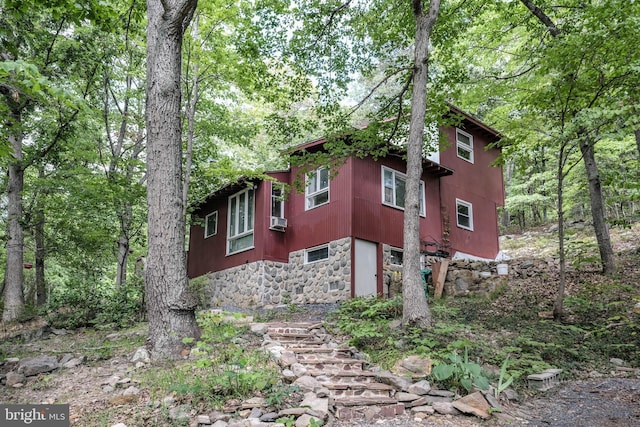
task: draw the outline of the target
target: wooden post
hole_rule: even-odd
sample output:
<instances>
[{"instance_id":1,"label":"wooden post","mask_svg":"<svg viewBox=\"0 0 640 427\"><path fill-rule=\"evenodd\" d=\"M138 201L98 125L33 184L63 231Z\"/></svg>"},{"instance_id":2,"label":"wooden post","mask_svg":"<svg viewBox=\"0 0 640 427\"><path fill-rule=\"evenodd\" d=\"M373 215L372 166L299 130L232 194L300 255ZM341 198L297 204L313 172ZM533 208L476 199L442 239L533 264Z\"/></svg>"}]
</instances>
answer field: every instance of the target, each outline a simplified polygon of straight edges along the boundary
<instances>
[{"instance_id":1,"label":"wooden post","mask_svg":"<svg viewBox=\"0 0 640 427\"><path fill-rule=\"evenodd\" d=\"M443 290L447 272L448 271L449 259L444 260L433 264L433 273L432 277L434 281L434 298L438 299L442 297Z\"/></svg>"}]
</instances>

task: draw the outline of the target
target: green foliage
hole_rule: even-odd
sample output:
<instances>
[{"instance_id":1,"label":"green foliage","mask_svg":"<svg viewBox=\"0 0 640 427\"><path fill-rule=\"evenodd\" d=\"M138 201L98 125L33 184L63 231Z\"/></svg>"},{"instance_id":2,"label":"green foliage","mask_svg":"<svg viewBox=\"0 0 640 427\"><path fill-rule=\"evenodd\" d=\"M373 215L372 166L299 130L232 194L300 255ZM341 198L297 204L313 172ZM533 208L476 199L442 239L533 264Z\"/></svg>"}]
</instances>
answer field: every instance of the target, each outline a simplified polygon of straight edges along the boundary
<instances>
[{"instance_id":1,"label":"green foliage","mask_svg":"<svg viewBox=\"0 0 640 427\"><path fill-rule=\"evenodd\" d=\"M240 327L224 320L227 316L234 317L232 313L220 313L207 311L200 314L197 319L202 332L200 339L196 341L188 338L183 340L186 344L195 344L191 354L197 358L193 364L184 364L160 373L161 378L154 381L179 395L190 398L192 402L217 406L229 398L245 398L260 393L271 397L273 403L284 402L284 396L273 394L277 384L279 384L279 369L264 351L247 349L240 337L247 327Z\"/></svg>"},{"instance_id":2,"label":"green foliage","mask_svg":"<svg viewBox=\"0 0 640 427\"><path fill-rule=\"evenodd\" d=\"M453 353L448 356L449 363L442 362L436 365L433 369L431 375L435 380L447 388L453 390L459 390L461 386L468 393L474 386L482 390L487 390L489 387L489 381L481 366L477 363L469 362L468 349L465 345L463 358L458 353Z\"/></svg>"},{"instance_id":3,"label":"green foliage","mask_svg":"<svg viewBox=\"0 0 640 427\"><path fill-rule=\"evenodd\" d=\"M592 267L601 268L600 263L600 258L595 240L589 239L570 239L566 245L566 255L568 260L570 260L574 268L579 269L586 267Z\"/></svg>"},{"instance_id":4,"label":"green foliage","mask_svg":"<svg viewBox=\"0 0 640 427\"><path fill-rule=\"evenodd\" d=\"M382 350L389 346L393 346L395 342L391 331L388 326L388 321L395 318L402 314L402 300L398 297L391 299L382 299L374 297L359 297L343 302L339 309L332 314L338 319L337 326L340 331L350 336L350 344L362 348L374 348L378 350Z\"/></svg>"},{"instance_id":5,"label":"green foliage","mask_svg":"<svg viewBox=\"0 0 640 427\"><path fill-rule=\"evenodd\" d=\"M514 377L510 375L507 371L508 363L509 361L509 357L506 357L501 366L498 382L495 388L494 395L495 399L499 398L500 394L505 390L513 383Z\"/></svg>"},{"instance_id":6,"label":"green foliage","mask_svg":"<svg viewBox=\"0 0 640 427\"><path fill-rule=\"evenodd\" d=\"M83 281L71 279L63 288L59 288L52 295L47 317L50 324L55 327L73 329L88 326L94 326L100 328L122 328L130 326L142 320L144 313L144 290L141 278L133 278L118 289L111 284L103 284L99 282Z\"/></svg>"},{"instance_id":7,"label":"green foliage","mask_svg":"<svg viewBox=\"0 0 640 427\"><path fill-rule=\"evenodd\" d=\"M280 423L285 425L287 427L292 427L295 425L296 419L293 415L288 415L290 416L281 417L277 419L276 418L276 423Z\"/></svg>"},{"instance_id":8,"label":"green foliage","mask_svg":"<svg viewBox=\"0 0 640 427\"><path fill-rule=\"evenodd\" d=\"M265 399L267 406L279 410L291 406L292 401L296 400L301 394L301 390L297 385L283 384L281 381L272 386L270 390L267 391Z\"/></svg>"}]
</instances>

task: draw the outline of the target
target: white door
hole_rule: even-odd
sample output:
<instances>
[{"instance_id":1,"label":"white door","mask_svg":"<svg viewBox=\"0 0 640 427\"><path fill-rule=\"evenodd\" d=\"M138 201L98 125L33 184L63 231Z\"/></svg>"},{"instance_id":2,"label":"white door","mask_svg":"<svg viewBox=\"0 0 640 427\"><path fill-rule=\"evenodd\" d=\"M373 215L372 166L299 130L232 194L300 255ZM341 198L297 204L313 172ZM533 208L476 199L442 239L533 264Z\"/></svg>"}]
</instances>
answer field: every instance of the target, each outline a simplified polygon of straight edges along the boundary
<instances>
[{"instance_id":1,"label":"white door","mask_svg":"<svg viewBox=\"0 0 640 427\"><path fill-rule=\"evenodd\" d=\"M362 296L377 295L377 244L366 240L355 239L355 297Z\"/></svg>"}]
</instances>

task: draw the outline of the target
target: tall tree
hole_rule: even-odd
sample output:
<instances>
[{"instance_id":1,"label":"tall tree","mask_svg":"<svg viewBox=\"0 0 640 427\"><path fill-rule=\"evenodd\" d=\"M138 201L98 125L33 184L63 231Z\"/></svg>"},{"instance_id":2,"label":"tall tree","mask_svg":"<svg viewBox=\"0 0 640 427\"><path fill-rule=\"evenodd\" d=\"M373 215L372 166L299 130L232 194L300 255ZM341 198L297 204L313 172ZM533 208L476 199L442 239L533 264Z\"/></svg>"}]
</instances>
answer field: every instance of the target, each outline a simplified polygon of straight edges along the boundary
<instances>
[{"instance_id":1,"label":"tall tree","mask_svg":"<svg viewBox=\"0 0 640 427\"><path fill-rule=\"evenodd\" d=\"M427 104L427 85L429 74L429 47L431 33L438 17L440 6L440 0L430 0L428 11L424 12L422 0L413 0L412 4L416 25L413 71L413 89L411 101L411 116L407 146L407 175L403 234L404 238L403 275L403 323L424 326L430 326L432 321L430 312L423 289L420 272L419 199L419 183L422 173L425 120Z\"/></svg>"},{"instance_id":2,"label":"tall tree","mask_svg":"<svg viewBox=\"0 0 640 427\"><path fill-rule=\"evenodd\" d=\"M7 282L4 290L5 304L2 317L5 321L17 319L24 307L23 290L24 239L23 196L25 170L39 163L67 139L79 112L81 100L87 96L96 69L95 62L98 58L83 58L82 54L91 49L91 39L84 40L73 31L79 23L95 22L98 18L106 22L110 16L109 6L104 2L91 1L84 7L78 8L76 2L58 1L55 6L27 0L19 2L8 1L1 3L2 13L0 20L0 54L3 60L0 66L0 90L2 102L0 109L8 119L3 129L12 146L13 159L9 167L8 204L8 235L6 276ZM55 131L48 135L36 126L28 126L52 111L56 112ZM23 142L27 135L31 145ZM84 67L76 67L80 61ZM77 86L70 85L72 80Z\"/></svg>"},{"instance_id":3,"label":"tall tree","mask_svg":"<svg viewBox=\"0 0 640 427\"><path fill-rule=\"evenodd\" d=\"M590 37L580 37L581 45L576 45L570 34L563 34L571 31L572 24L567 25L568 30L561 29L548 14L530 0L520 0L527 8L547 29L560 46L565 45L568 49L561 50L568 56L560 64L564 67L559 70L563 84L570 92L567 97L569 108L564 112L572 118L577 118L582 111L598 105L601 98L606 98L606 94L616 87L618 80L624 80L629 71L623 68L617 69L612 73L606 69L614 65L603 51L604 61L592 52L610 47ZM595 124L590 119L591 123L580 126L575 133L579 143L585 168L587 174L593 224L597 240L604 273L614 275L617 269L608 228L605 218L606 211L600 178L596 161L594 147L596 140L593 136L593 130L586 127ZM598 15L590 16L589 10L584 10L581 14L588 15L580 20L589 26L588 20ZM576 10L590 8L598 10L598 6L579 5ZM582 31L584 27L574 25L574 31ZM563 41L562 34L566 36ZM595 73L591 71L595 67Z\"/></svg>"},{"instance_id":4,"label":"tall tree","mask_svg":"<svg viewBox=\"0 0 640 427\"><path fill-rule=\"evenodd\" d=\"M183 37L197 7L197 0L147 0L147 91L146 112L147 148L148 253L145 272L145 286L152 358L178 358L183 345L182 338L197 336L198 330L194 314L197 304L196 298L189 290L186 271L185 236L185 219L183 213L181 105L181 84L182 45Z\"/></svg>"}]
</instances>

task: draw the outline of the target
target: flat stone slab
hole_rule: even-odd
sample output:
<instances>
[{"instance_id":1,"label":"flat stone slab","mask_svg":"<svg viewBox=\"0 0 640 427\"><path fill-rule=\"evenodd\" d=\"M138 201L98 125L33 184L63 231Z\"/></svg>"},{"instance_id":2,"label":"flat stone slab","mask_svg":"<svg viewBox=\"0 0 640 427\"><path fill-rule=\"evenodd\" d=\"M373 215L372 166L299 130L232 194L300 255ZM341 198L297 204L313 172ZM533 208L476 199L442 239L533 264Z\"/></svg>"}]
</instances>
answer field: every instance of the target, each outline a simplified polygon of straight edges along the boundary
<instances>
[{"instance_id":1,"label":"flat stone slab","mask_svg":"<svg viewBox=\"0 0 640 427\"><path fill-rule=\"evenodd\" d=\"M483 419L487 419L491 416L489 415L490 405L480 392L475 392L453 402L452 401L452 406L463 413L474 415Z\"/></svg>"},{"instance_id":2,"label":"flat stone slab","mask_svg":"<svg viewBox=\"0 0 640 427\"><path fill-rule=\"evenodd\" d=\"M58 368L59 366L56 358L52 356L42 355L34 357L26 358L19 361L18 373L21 373L27 377L36 375L40 373L44 373L52 371Z\"/></svg>"}]
</instances>

